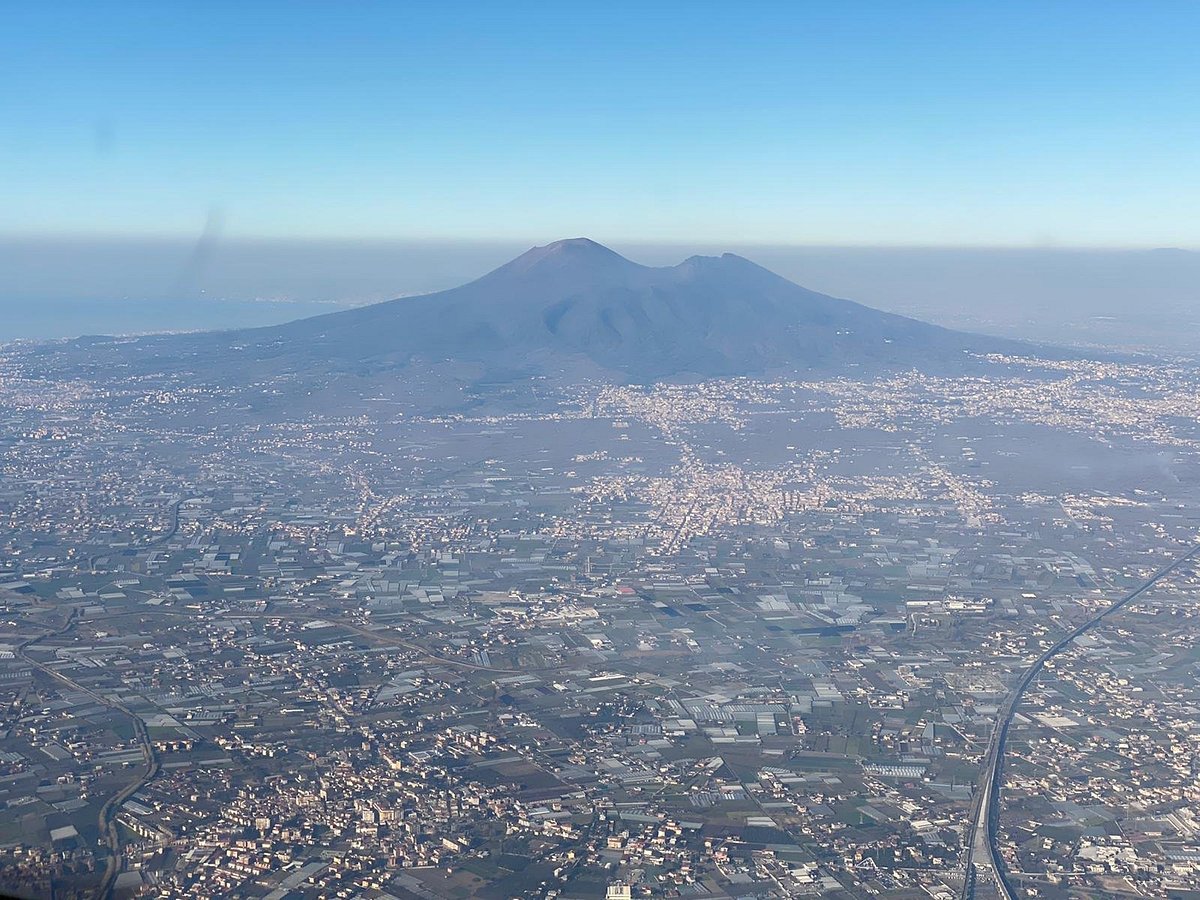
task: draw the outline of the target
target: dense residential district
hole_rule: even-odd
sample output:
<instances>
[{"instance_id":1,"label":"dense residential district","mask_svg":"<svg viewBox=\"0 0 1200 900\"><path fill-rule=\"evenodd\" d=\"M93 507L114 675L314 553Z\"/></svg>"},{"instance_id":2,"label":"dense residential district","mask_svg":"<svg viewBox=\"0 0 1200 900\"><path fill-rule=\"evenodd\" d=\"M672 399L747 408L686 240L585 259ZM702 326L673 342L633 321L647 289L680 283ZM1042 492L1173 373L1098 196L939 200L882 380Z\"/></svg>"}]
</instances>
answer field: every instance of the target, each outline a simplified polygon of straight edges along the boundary
<instances>
[{"instance_id":1,"label":"dense residential district","mask_svg":"<svg viewBox=\"0 0 1200 900\"><path fill-rule=\"evenodd\" d=\"M1096 617L1195 546L1200 530L1200 384L1191 368L1167 364L991 358L983 374L712 382L646 387L599 384L516 396L504 385L483 388L455 415L424 414L406 397L357 397L341 415L271 408L212 374L208 389L110 371L51 378L19 344L0 354L0 891L17 897L482 898L695 897L1184 897L1200 893L1200 576L1189 558L1107 617ZM993 836L980 816L995 753L1003 754ZM1097 620L1050 655L1015 702L1019 681L1056 642ZM995 734L1012 705L1004 746Z\"/></svg>"}]
</instances>

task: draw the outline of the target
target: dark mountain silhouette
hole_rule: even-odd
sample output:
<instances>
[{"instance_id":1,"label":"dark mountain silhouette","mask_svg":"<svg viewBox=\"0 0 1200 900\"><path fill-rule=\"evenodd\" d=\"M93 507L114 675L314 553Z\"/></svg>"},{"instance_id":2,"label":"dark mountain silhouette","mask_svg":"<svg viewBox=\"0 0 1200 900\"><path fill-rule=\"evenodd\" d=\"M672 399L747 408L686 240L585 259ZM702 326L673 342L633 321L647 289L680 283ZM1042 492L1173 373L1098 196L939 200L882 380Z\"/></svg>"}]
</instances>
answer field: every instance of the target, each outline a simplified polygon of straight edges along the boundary
<instances>
[{"instance_id":1,"label":"dark mountain silhouette","mask_svg":"<svg viewBox=\"0 0 1200 900\"><path fill-rule=\"evenodd\" d=\"M47 367L72 366L82 372L174 373L176 378L249 385L282 378L304 385L299 395L315 397L314 383L324 390L357 382L370 391L426 396L430 407L474 384L508 382L531 376L613 378L630 381L803 372L864 374L905 367L945 371L973 367L972 353L1032 351L1018 342L957 332L810 291L738 256L692 257L673 267L643 267L590 240L578 237L535 248L473 282L439 293L395 300L263 328L129 338L88 338L45 346Z\"/></svg>"},{"instance_id":2,"label":"dark mountain silhouette","mask_svg":"<svg viewBox=\"0 0 1200 900\"><path fill-rule=\"evenodd\" d=\"M421 360L471 362L490 369L544 371L579 365L640 379L693 375L706 376L754 374L781 369L903 365L961 360L965 352L1013 348L1010 342L959 333L807 290L739 256L691 257L675 267L643 267L588 239L578 238L537 247L475 281L452 290L324 315L271 328L231 333L259 358L299 352L314 364L327 363L341 368L376 370Z\"/></svg>"}]
</instances>

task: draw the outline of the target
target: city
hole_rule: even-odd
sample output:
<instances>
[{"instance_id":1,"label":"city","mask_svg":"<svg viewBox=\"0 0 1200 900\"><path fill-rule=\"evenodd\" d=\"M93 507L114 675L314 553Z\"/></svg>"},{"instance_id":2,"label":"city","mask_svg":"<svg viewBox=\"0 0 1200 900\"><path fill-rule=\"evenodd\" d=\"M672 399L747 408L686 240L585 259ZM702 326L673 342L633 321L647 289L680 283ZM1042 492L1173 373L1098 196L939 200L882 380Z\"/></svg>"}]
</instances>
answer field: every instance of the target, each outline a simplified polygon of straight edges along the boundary
<instances>
[{"instance_id":1,"label":"city","mask_svg":"<svg viewBox=\"0 0 1200 900\"><path fill-rule=\"evenodd\" d=\"M172 387L172 375L54 379L33 344L3 353L3 602L0 887L23 896L89 896L100 887L121 896L376 897L806 896L990 896L1002 891L989 862L969 855L993 731L1013 687L1043 651L1196 544L1197 384L1191 369L1166 363L990 357L983 374L622 385L546 386L536 398L482 393L473 414L429 415L397 403L352 404L349 415L240 420L254 386ZM1200 724L1197 720L1198 571L1187 562L1048 661L1015 710L1007 742L996 841L1009 884L1027 896L1150 895L1200 889Z\"/></svg>"}]
</instances>

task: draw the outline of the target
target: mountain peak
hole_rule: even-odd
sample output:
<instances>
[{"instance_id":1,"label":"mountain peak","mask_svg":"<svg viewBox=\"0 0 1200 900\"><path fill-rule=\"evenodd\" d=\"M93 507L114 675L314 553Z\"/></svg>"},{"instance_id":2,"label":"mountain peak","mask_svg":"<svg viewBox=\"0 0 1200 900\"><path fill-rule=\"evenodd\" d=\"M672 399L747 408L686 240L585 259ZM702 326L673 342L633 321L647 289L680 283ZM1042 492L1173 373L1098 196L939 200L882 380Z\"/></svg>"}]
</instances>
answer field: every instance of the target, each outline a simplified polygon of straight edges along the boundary
<instances>
[{"instance_id":1,"label":"mountain peak","mask_svg":"<svg viewBox=\"0 0 1200 900\"><path fill-rule=\"evenodd\" d=\"M634 272L643 268L612 250L588 238L578 237L556 241L547 245L534 247L493 272L484 278L538 275L556 277L584 278L620 272Z\"/></svg>"},{"instance_id":2,"label":"mountain peak","mask_svg":"<svg viewBox=\"0 0 1200 900\"><path fill-rule=\"evenodd\" d=\"M558 259L618 261L630 264L632 263L612 250L597 242L585 237L577 237L555 241L546 245L532 248L514 261L526 260L536 262Z\"/></svg>"},{"instance_id":3,"label":"mountain peak","mask_svg":"<svg viewBox=\"0 0 1200 900\"><path fill-rule=\"evenodd\" d=\"M561 239L539 248L533 249L553 253L573 252L580 253L593 253L600 252L606 254L614 254L612 250L589 238L582 237Z\"/></svg>"}]
</instances>

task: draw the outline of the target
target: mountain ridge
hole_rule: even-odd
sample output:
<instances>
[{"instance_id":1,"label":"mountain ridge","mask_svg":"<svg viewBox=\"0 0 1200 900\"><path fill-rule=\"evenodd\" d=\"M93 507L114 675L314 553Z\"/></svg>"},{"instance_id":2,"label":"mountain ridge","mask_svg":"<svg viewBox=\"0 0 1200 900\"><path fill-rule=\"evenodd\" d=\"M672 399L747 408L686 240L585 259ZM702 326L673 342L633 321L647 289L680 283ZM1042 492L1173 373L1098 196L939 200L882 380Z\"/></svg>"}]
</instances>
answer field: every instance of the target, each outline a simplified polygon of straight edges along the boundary
<instances>
[{"instance_id":1,"label":"mountain ridge","mask_svg":"<svg viewBox=\"0 0 1200 900\"><path fill-rule=\"evenodd\" d=\"M287 340L306 342L344 360L355 354L342 343L356 344L361 359L455 359L489 364L545 366L547 358L570 359L631 379L758 374L792 368L898 365L949 360L963 353L1013 348L1014 343L949 330L808 290L735 253L691 257L674 266L645 266L586 238L572 238L533 248L462 287L276 326L275 333Z\"/></svg>"},{"instance_id":2,"label":"mountain ridge","mask_svg":"<svg viewBox=\"0 0 1200 900\"><path fill-rule=\"evenodd\" d=\"M533 248L465 285L434 293L400 298L260 328L134 338L88 338L44 348L46 365L178 374L181 379L213 377L250 384L283 377L323 384L358 379L409 393L432 378L464 385L549 377L568 382L595 378L635 383L804 372L865 375L903 368L960 372L975 365L972 353L1033 353L1031 345L952 330L811 291L740 255L692 256L673 266L645 267L588 238L573 238Z\"/></svg>"},{"instance_id":3,"label":"mountain ridge","mask_svg":"<svg viewBox=\"0 0 1200 900\"><path fill-rule=\"evenodd\" d=\"M632 261L588 238L572 238L533 248L472 282L446 291L341 311L261 330L284 342L299 342L344 362L376 360L402 364L418 357L538 367L551 358L575 358L598 369L637 379L690 376L758 374L780 369L865 364L904 364L1014 346L1013 342L957 332L810 291L739 255L691 256L675 266L649 267Z\"/></svg>"}]
</instances>

